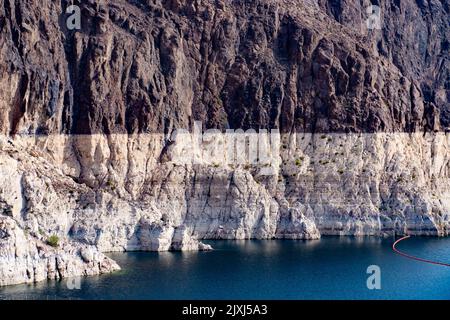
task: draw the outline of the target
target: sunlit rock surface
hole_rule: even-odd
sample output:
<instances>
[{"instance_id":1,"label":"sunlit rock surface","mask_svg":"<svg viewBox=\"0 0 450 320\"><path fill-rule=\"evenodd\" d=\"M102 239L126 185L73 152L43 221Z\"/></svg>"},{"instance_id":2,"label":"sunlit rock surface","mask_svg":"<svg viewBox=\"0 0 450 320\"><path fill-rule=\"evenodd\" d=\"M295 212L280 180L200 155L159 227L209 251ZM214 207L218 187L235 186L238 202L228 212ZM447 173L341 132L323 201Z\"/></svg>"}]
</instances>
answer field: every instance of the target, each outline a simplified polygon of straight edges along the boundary
<instances>
[{"instance_id":1,"label":"sunlit rock surface","mask_svg":"<svg viewBox=\"0 0 450 320\"><path fill-rule=\"evenodd\" d=\"M110 272L119 267L101 252L133 250L163 251L172 250L211 250L203 239L318 239L322 235L377 235L409 234L437 236L448 236L450 208L449 91L448 1L384 1L381 5L382 30L367 30L364 13L369 2L313 0L201 1L81 1L82 30L68 31L64 25L66 1L4 1L0 5L0 209L0 285ZM193 148L192 142L172 134L180 128L192 132L196 120L206 129L279 130L279 144L266 155L268 162L234 161L246 156L247 143L236 148L233 158L222 153L231 142L212 136ZM53 235L61 239L57 248L46 244ZM215 154L205 154L201 149L215 150Z\"/></svg>"}]
</instances>

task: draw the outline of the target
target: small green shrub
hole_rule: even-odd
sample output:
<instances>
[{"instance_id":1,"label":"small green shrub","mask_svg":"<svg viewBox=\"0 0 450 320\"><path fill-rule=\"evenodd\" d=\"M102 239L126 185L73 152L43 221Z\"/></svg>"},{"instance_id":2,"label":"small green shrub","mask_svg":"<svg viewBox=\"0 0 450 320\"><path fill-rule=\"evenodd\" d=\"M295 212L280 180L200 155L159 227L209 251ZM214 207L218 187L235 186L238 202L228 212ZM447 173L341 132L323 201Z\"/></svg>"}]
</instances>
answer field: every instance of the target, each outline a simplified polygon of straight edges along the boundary
<instances>
[{"instance_id":1,"label":"small green shrub","mask_svg":"<svg viewBox=\"0 0 450 320\"><path fill-rule=\"evenodd\" d=\"M107 187L108 187L112 190L114 191L116 189L116 185L114 181L110 180L109 179L106 183Z\"/></svg>"},{"instance_id":2,"label":"small green shrub","mask_svg":"<svg viewBox=\"0 0 450 320\"><path fill-rule=\"evenodd\" d=\"M47 240L47 244L50 245L50 246L55 248L59 246L59 237L57 235L54 235L50 236Z\"/></svg>"}]
</instances>

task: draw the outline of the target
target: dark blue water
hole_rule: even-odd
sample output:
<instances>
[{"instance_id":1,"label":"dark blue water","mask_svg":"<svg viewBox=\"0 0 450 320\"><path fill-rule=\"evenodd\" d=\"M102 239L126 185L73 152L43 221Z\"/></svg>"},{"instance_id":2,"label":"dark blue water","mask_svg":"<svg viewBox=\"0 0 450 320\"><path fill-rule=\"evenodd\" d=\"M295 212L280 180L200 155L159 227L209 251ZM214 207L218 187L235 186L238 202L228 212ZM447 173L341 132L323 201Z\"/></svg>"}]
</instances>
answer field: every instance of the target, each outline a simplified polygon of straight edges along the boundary
<instances>
[{"instance_id":1,"label":"dark blue water","mask_svg":"<svg viewBox=\"0 0 450 320\"><path fill-rule=\"evenodd\" d=\"M393 239L328 237L318 241L220 241L210 242L216 250L210 252L168 253L122 253L109 255L120 264L123 270L114 274L80 279L80 290L68 290L66 281L57 282L53 281L30 285L23 285L0 288L0 299L450 299L450 268L422 263L407 259L394 253L391 248ZM398 248L405 252L429 259L450 262L450 239L422 238L412 238L399 243ZM368 276L366 270L369 265L378 265L381 269L381 290L368 290L366 283Z\"/></svg>"}]
</instances>

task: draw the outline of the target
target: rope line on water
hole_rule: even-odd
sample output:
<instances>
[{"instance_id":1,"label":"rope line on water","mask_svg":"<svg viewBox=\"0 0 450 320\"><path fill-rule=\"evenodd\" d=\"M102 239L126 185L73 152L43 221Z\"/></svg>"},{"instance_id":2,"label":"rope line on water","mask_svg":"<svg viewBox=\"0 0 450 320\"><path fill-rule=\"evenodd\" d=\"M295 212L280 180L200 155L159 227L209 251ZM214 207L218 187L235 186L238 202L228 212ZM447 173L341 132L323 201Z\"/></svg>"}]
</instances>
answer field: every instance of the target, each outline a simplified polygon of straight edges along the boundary
<instances>
[{"instance_id":1,"label":"rope line on water","mask_svg":"<svg viewBox=\"0 0 450 320\"><path fill-rule=\"evenodd\" d=\"M426 263L437 265L445 266L450 267L450 264L424 259L407 254L397 249L396 246L398 243L406 239L410 238L409 234L408 236L403 237L394 242L392 246L393 251L397 253L398 254L410 259Z\"/></svg>"}]
</instances>

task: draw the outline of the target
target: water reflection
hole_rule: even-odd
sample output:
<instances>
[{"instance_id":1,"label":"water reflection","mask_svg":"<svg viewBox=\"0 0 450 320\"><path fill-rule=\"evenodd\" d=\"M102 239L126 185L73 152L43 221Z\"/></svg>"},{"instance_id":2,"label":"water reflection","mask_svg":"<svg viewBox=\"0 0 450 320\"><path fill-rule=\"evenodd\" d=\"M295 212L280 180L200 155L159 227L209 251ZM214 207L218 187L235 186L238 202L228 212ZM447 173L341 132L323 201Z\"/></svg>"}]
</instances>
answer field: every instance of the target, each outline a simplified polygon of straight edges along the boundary
<instances>
[{"instance_id":1,"label":"water reflection","mask_svg":"<svg viewBox=\"0 0 450 320\"><path fill-rule=\"evenodd\" d=\"M450 299L449 269L442 267L429 265L409 260L393 253L391 247L393 240L373 237L325 237L316 241L288 240L252 241L206 241L216 249L210 252L142 252L114 253L108 254L120 264L123 270L113 274L80 279L80 290L69 290L66 281L51 281L30 285L22 285L0 288L0 299L206 299L425 299ZM446 262L450 261L450 239L413 238L400 244L402 250L429 259L434 258ZM382 290L368 290L366 286L367 275L366 268L373 264L380 266L382 273Z\"/></svg>"}]
</instances>

